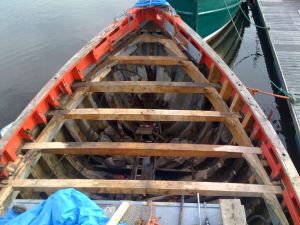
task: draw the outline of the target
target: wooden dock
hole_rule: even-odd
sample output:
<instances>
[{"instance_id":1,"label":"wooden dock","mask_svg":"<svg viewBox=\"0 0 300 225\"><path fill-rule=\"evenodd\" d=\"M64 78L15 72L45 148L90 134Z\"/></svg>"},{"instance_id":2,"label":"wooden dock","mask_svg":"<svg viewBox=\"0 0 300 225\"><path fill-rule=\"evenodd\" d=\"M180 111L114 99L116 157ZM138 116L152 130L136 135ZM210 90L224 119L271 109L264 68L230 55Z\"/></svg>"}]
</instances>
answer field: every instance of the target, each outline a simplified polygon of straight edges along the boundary
<instances>
[{"instance_id":1,"label":"wooden dock","mask_svg":"<svg viewBox=\"0 0 300 225\"><path fill-rule=\"evenodd\" d=\"M270 28L267 33L274 57L277 70L280 76L285 89L293 95L295 101L289 101L289 105L299 140L300 138L300 10L300 0L257 0L265 26Z\"/></svg>"}]
</instances>

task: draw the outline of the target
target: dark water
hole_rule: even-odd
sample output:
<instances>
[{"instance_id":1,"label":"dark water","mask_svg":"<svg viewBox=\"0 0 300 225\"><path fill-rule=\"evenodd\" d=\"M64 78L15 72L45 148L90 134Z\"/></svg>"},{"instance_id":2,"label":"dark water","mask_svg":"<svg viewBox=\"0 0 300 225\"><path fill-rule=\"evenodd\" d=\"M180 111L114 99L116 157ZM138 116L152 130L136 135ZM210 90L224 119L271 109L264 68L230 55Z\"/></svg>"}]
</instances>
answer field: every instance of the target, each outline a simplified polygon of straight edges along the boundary
<instances>
[{"instance_id":1,"label":"dark water","mask_svg":"<svg viewBox=\"0 0 300 225\"><path fill-rule=\"evenodd\" d=\"M116 18L124 10L132 6L136 0L66 0L62 1L42 0L0 0L0 128L13 121L22 110L41 88L65 62L87 42ZM240 16L236 22L242 41L238 36L234 28L222 39L216 49L223 56L246 86L259 88L266 91L273 92L270 79L276 80L274 71L270 64L271 59L264 33L248 22L244 17ZM258 94L255 98L267 115L272 114L271 122L292 155L296 152L296 146L294 140L294 132L286 103L282 100L277 100L272 97ZM248 12L253 23L252 12Z\"/></svg>"}]
</instances>

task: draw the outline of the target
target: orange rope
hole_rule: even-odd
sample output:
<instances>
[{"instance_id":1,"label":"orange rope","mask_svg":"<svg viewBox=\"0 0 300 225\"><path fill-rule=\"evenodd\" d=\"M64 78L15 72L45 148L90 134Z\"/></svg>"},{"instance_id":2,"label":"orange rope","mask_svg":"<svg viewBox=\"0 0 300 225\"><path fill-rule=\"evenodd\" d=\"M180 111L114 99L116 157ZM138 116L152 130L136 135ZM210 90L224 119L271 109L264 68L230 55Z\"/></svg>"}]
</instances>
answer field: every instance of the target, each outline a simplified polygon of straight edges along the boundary
<instances>
[{"instance_id":1,"label":"orange rope","mask_svg":"<svg viewBox=\"0 0 300 225\"><path fill-rule=\"evenodd\" d=\"M290 98L288 96L280 95L264 91L261 90L257 88L253 88L247 87L247 88L253 96L254 95L257 93L259 93L271 96L278 98L287 100L288 99Z\"/></svg>"}]
</instances>

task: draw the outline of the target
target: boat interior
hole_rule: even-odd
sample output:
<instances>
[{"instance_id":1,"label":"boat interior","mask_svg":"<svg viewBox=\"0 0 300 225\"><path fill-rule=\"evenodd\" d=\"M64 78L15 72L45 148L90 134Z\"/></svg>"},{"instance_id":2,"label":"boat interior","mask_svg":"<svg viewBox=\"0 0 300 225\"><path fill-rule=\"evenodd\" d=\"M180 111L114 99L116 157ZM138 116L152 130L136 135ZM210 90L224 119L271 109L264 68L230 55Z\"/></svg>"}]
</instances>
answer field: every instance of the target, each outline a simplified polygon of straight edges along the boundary
<instances>
[{"instance_id":1,"label":"boat interior","mask_svg":"<svg viewBox=\"0 0 300 225\"><path fill-rule=\"evenodd\" d=\"M18 160L7 167L10 174L9 178L2 181L0 197L3 204L2 210L12 203L11 190L17 199L44 199L57 190L70 187L83 191L94 200L115 200L180 202L183 195L186 203L197 203L197 194L201 195L201 203L218 203L220 199L241 199L245 212L245 218L257 214L261 215L274 224L289 224L290 216L282 206L282 181L271 181L272 170L263 152L261 140L257 138L261 130L254 126L256 122L251 111L245 110L248 106L241 98L239 93L234 91L228 79L223 79L216 64L200 63L203 55L191 47L187 39L177 35L171 36L166 25L164 29L156 24L149 22L129 34L112 43L111 48L103 60L88 66L82 71L77 68L77 74L85 75L69 86L62 87L64 93L58 98L59 104L52 100L52 106L45 116L38 118L44 122L23 133L27 140L18 151ZM178 29L174 24L174 30Z\"/></svg>"}]
</instances>

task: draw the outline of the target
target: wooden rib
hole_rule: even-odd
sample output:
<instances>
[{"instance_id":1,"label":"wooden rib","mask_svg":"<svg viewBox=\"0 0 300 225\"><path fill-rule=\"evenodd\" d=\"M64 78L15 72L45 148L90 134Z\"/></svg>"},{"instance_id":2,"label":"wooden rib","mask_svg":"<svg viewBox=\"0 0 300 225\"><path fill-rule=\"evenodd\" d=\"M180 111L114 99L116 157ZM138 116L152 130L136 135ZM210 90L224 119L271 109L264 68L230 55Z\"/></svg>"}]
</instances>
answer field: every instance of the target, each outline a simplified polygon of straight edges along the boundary
<instances>
[{"instance_id":1,"label":"wooden rib","mask_svg":"<svg viewBox=\"0 0 300 225\"><path fill-rule=\"evenodd\" d=\"M223 122L228 120L228 118L238 118L238 115L228 112L225 113L216 111L185 110L172 110L150 109L135 109L113 108L100 108L96 109L90 108L81 108L83 109L62 110L58 110L50 112L49 115L56 116L60 116L66 119L75 119L98 120L113 120L136 121L178 121L183 122L183 121L206 122Z\"/></svg>"},{"instance_id":2,"label":"wooden rib","mask_svg":"<svg viewBox=\"0 0 300 225\"><path fill-rule=\"evenodd\" d=\"M176 195L194 195L198 193L203 196L223 196L246 197L260 197L264 194L268 194L270 193L280 195L282 191L279 186L267 185L244 184L232 183L203 182L165 181L122 180L76 179L22 179L20 180L13 180L9 181L9 185L15 190L31 190L37 192L53 192L61 189L70 188L75 188L82 191L100 193L125 194L139 194Z\"/></svg>"},{"instance_id":3,"label":"wooden rib","mask_svg":"<svg viewBox=\"0 0 300 225\"><path fill-rule=\"evenodd\" d=\"M220 93L220 96L225 100L223 101L227 101L230 97L232 92L232 88L228 80L226 79L225 79L222 86Z\"/></svg>"},{"instance_id":4,"label":"wooden rib","mask_svg":"<svg viewBox=\"0 0 300 225\"><path fill-rule=\"evenodd\" d=\"M248 111L245 116L242 122L242 125L245 130L248 130L251 123L253 123L253 119L252 115L250 111Z\"/></svg>"},{"instance_id":5,"label":"wooden rib","mask_svg":"<svg viewBox=\"0 0 300 225\"><path fill-rule=\"evenodd\" d=\"M158 143L136 143L124 142L126 143L118 142L84 142L86 143L74 142L65 143L61 142L45 142L43 143L28 143L22 148L25 150L41 150L42 153L64 154L81 155L116 155L139 156L165 156L188 157L222 157L235 158L242 157L243 154L261 154L261 148L224 145L213 145L191 144Z\"/></svg>"},{"instance_id":6,"label":"wooden rib","mask_svg":"<svg viewBox=\"0 0 300 225\"><path fill-rule=\"evenodd\" d=\"M143 65L170 65L168 66L175 65L180 65L183 60L184 62L185 58L181 57L161 56L129 56L115 55L117 56L113 56L109 57L109 60L113 61L117 61L120 64L124 64Z\"/></svg>"},{"instance_id":7,"label":"wooden rib","mask_svg":"<svg viewBox=\"0 0 300 225\"><path fill-rule=\"evenodd\" d=\"M210 70L209 76L208 77L208 81L212 83L217 83L220 79L221 76L215 65L216 64L212 64Z\"/></svg>"},{"instance_id":8,"label":"wooden rib","mask_svg":"<svg viewBox=\"0 0 300 225\"><path fill-rule=\"evenodd\" d=\"M210 84L206 83L200 84L202 83L186 82L169 82L147 81L104 81L100 82L86 82L78 83L72 86L76 89L84 90L88 92L103 92L103 93L107 92L118 93L208 93L209 88L213 88L214 86Z\"/></svg>"},{"instance_id":9,"label":"wooden rib","mask_svg":"<svg viewBox=\"0 0 300 225\"><path fill-rule=\"evenodd\" d=\"M243 105L244 104L242 100L238 94L235 94L235 95L232 102L230 106L230 111L234 112L238 112L242 109Z\"/></svg>"}]
</instances>

